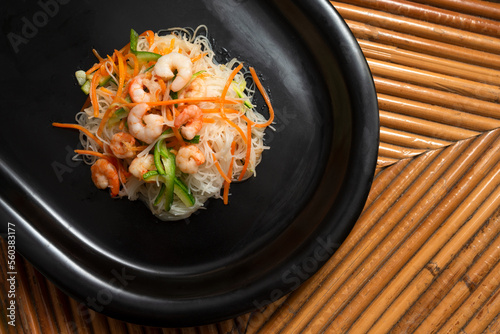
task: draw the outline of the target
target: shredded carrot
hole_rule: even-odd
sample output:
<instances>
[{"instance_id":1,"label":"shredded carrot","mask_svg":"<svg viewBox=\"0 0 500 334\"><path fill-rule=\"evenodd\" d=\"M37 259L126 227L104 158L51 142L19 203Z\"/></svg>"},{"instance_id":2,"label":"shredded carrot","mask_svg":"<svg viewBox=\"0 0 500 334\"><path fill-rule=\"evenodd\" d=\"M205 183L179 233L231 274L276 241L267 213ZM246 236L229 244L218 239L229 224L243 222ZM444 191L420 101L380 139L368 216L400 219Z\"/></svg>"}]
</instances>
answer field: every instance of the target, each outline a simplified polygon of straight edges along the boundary
<instances>
[{"instance_id":1,"label":"shredded carrot","mask_svg":"<svg viewBox=\"0 0 500 334\"><path fill-rule=\"evenodd\" d=\"M170 46L164 51L164 54L167 54L172 52L174 48L175 44L175 38L176 37L172 38L170 42Z\"/></svg>"},{"instance_id":2,"label":"shredded carrot","mask_svg":"<svg viewBox=\"0 0 500 334\"><path fill-rule=\"evenodd\" d=\"M112 59L116 57L116 53L113 54L113 58L111 57L109 55L107 56L109 61L110 61L113 68L113 72L118 73L119 73L119 71L115 63L115 61L116 60ZM105 73L108 74L107 70L106 69L105 67ZM102 68L101 69L102 71Z\"/></svg>"},{"instance_id":3,"label":"shredded carrot","mask_svg":"<svg viewBox=\"0 0 500 334\"><path fill-rule=\"evenodd\" d=\"M117 50L115 50L115 54L117 55L118 63L118 72L119 80L117 92L116 97L117 97L121 96L123 89L123 87L125 82L125 78L126 72L123 55Z\"/></svg>"},{"instance_id":4,"label":"shredded carrot","mask_svg":"<svg viewBox=\"0 0 500 334\"><path fill-rule=\"evenodd\" d=\"M193 63L199 60L207 55L209 53L204 52L206 53L202 53L192 58L191 57L191 62Z\"/></svg>"},{"instance_id":5,"label":"shredded carrot","mask_svg":"<svg viewBox=\"0 0 500 334\"><path fill-rule=\"evenodd\" d=\"M184 140L178 129L174 127L172 127L173 132L175 136L181 145L184 146L185 144Z\"/></svg>"},{"instance_id":6,"label":"shredded carrot","mask_svg":"<svg viewBox=\"0 0 500 334\"><path fill-rule=\"evenodd\" d=\"M105 155L102 153L90 150L81 150L77 149L73 151L75 152L75 153L83 155L91 155L108 160L108 161L112 162L112 157Z\"/></svg>"},{"instance_id":7,"label":"shredded carrot","mask_svg":"<svg viewBox=\"0 0 500 334\"><path fill-rule=\"evenodd\" d=\"M102 62L104 59L98 54L97 50L93 49L92 50L92 51L95 56L99 61L100 62Z\"/></svg>"},{"instance_id":8,"label":"shredded carrot","mask_svg":"<svg viewBox=\"0 0 500 334\"><path fill-rule=\"evenodd\" d=\"M139 63L137 58L134 53L130 53L125 56L125 60L127 60L131 59L133 62L134 66L134 70L133 75L134 77L138 75L139 71Z\"/></svg>"},{"instance_id":9,"label":"shredded carrot","mask_svg":"<svg viewBox=\"0 0 500 334\"><path fill-rule=\"evenodd\" d=\"M236 143L234 140L231 145L231 154L233 155L231 159L227 175L227 176L230 180L232 176L232 172L234 161L234 155L236 144ZM223 201L226 206L228 203L228 198L229 192L230 182L224 181Z\"/></svg>"},{"instance_id":10,"label":"shredded carrot","mask_svg":"<svg viewBox=\"0 0 500 334\"><path fill-rule=\"evenodd\" d=\"M249 67L253 79L254 79L255 82L257 87L262 95L268 107L270 116L268 120L264 123L255 123L254 127L266 127L270 125L273 121L274 119L274 111L270 100L256 73L253 67Z\"/></svg>"},{"instance_id":11,"label":"shredded carrot","mask_svg":"<svg viewBox=\"0 0 500 334\"><path fill-rule=\"evenodd\" d=\"M102 64L102 62L101 62L94 64L92 67L85 72L86 74L90 74L98 69L99 69Z\"/></svg>"},{"instance_id":12,"label":"shredded carrot","mask_svg":"<svg viewBox=\"0 0 500 334\"><path fill-rule=\"evenodd\" d=\"M98 117L99 115L99 107L96 93L96 89L98 85L100 77L100 75L98 71L96 71L93 75L90 86L89 94L90 98L93 108L94 113L94 117Z\"/></svg>"},{"instance_id":13,"label":"shredded carrot","mask_svg":"<svg viewBox=\"0 0 500 334\"><path fill-rule=\"evenodd\" d=\"M97 135L100 136L102 133L104 129L104 127L109 119L117 109L118 108L116 105L112 104L113 105L109 106L100 122L99 127L97 131Z\"/></svg>"},{"instance_id":14,"label":"shredded carrot","mask_svg":"<svg viewBox=\"0 0 500 334\"><path fill-rule=\"evenodd\" d=\"M226 182L231 183L231 181L224 172L221 167L219 163L216 158L215 154L213 153L212 152L213 159L215 163L217 169L220 174L224 179Z\"/></svg>"},{"instance_id":15,"label":"shredded carrot","mask_svg":"<svg viewBox=\"0 0 500 334\"><path fill-rule=\"evenodd\" d=\"M161 88L159 92L160 95L165 93L167 89L165 82L160 78L158 78L158 82Z\"/></svg>"},{"instance_id":16,"label":"shredded carrot","mask_svg":"<svg viewBox=\"0 0 500 334\"><path fill-rule=\"evenodd\" d=\"M240 181L242 180L245 174L249 164L250 159L251 147L251 132L252 128L251 127L253 123L248 117L244 116L243 117L247 122L247 130L246 147L245 162L242 170L240 175L238 179Z\"/></svg>"},{"instance_id":17,"label":"shredded carrot","mask_svg":"<svg viewBox=\"0 0 500 334\"><path fill-rule=\"evenodd\" d=\"M215 123L215 119L211 118L202 118L204 124L205 123Z\"/></svg>"},{"instance_id":18,"label":"shredded carrot","mask_svg":"<svg viewBox=\"0 0 500 334\"><path fill-rule=\"evenodd\" d=\"M224 88L221 95L221 99L224 100L228 90L233 80L236 75L241 69L243 67L243 63L240 63L231 73L227 80Z\"/></svg>"},{"instance_id":19,"label":"shredded carrot","mask_svg":"<svg viewBox=\"0 0 500 334\"><path fill-rule=\"evenodd\" d=\"M51 124L54 125L52 126L63 128L69 128L76 129L81 131L90 138L94 140L100 147L103 147L103 144L101 140L99 139L87 129L78 124L74 124L60 123L55 122Z\"/></svg>"},{"instance_id":20,"label":"shredded carrot","mask_svg":"<svg viewBox=\"0 0 500 334\"><path fill-rule=\"evenodd\" d=\"M205 113L220 113L220 108L201 108L202 112ZM224 108L224 113L240 113L240 111L238 110L228 108Z\"/></svg>"},{"instance_id":21,"label":"shredded carrot","mask_svg":"<svg viewBox=\"0 0 500 334\"><path fill-rule=\"evenodd\" d=\"M154 44L154 38L155 36L153 31L149 30L148 29L145 33L146 35L147 41L150 47Z\"/></svg>"},{"instance_id":22,"label":"shredded carrot","mask_svg":"<svg viewBox=\"0 0 500 334\"><path fill-rule=\"evenodd\" d=\"M120 48L120 52L123 54L127 54L130 50L130 43L127 43L121 50Z\"/></svg>"},{"instance_id":23,"label":"shredded carrot","mask_svg":"<svg viewBox=\"0 0 500 334\"><path fill-rule=\"evenodd\" d=\"M105 94L110 95L115 95L115 93L104 87L100 87L97 89Z\"/></svg>"},{"instance_id":24,"label":"shredded carrot","mask_svg":"<svg viewBox=\"0 0 500 334\"><path fill-rule=\"evenodd\" d=\"M246 136L242 129L236 124L232 121L227 118L227 116L223 115L222 116L222 117L225 121L236 129L239 133L244 141L247 141Z\"/></svg>"}]
</instances>

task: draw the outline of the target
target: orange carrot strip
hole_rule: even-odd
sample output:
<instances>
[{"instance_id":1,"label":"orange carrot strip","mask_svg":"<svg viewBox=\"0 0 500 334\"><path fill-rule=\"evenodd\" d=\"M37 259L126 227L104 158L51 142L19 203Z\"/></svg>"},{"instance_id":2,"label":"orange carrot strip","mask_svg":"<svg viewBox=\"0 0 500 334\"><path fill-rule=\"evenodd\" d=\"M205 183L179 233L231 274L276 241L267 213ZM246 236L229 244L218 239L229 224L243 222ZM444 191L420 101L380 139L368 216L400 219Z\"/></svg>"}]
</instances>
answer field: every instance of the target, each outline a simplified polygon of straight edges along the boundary
<instances>
[{"instance_id":1,"label":"orange carrot strip","mask_svg":"<svg viewBox=\"0 0 500 334\"><path fill-rule=\"evenodd\" d=\"M109 119L117 109L118 107L115 105L111 105L106 111L102 119L96 134L101 135L103 130L104 130L104 127Z\"/></svg>"},{"instance_id":2,"label":"orange carrot strip","mask_svg":"<svg viewBox=\"0 0 500 334\"><path fill-rule=\"evenodd\" d=\"M100 68L100 67L102 64L102 62L101 62L94 64L94 65L84 73L89 74L95 71Z\"/></svg>"},{"instance_id":3,"label":"orange carrot strip","mask_svg":"<svg viewBox=\"0 0 500 334\"><path fill-rule=\"evenodd\" d=\"M172 52L174 48L175 44L175 38L172 38L170 42L170 46L164 51L164 54L167 54Z\"/></svg>"},{"instance_id":4,"label":"orange carrot strip","mask_svg":"<svg viewBox=\"0 0 500 334\"><path fill-rule=\"evenodd\" d=\"M205 123L215 123L215 120L211 118L202 118L204 124Z\"/></svg>"},{"instance_id":5,"label":"orange carrot strip","mask_svg":"<svg viewBox=\"0 0 500 334\"><path fill-rule=\"evenodd\" d=\"M216 158L215 154L213 152L212 154L213 158L217 169L222 177L223 177L226 182L230 183L231 181L224 172L221 167L219 163Z\"/></svg>"},{"instance_id":6,"label":"orange carrot strip","mask_svg":"<svg viewBox=\"0 0 500 334\"><path fill-rule=\"evenodd\" d=\"M274 117L274 111L270 100L256 73L253 67L250 67L250 70L252 77L254 80L268 107L270 116L268 120L264 123L255 123L254 127L266 127L270 125L273 121Z\"/></svg>"},{"instance_id":7,"label":"orange carrot strip","mask_svg":"<svg viewBox=\"0 0 500 334\"><path fill-rule=\"evenodd\" d=\"M118 70L119 80L117 92L115 100L119 97L120 97L122 93L125 80L126 71L125 66L125 61L122 54L117 50L115 50L115 54L117 55L118 63Z\"/></svg>"},{"instance_id":8,"label":"orange carrot strip","mask_svg":"<svg viewBox=\"0 0 500 334\"><path fill-rule=\"evenodd\" d=\"M245 134L241 128L233 122L230 120L224 115L222 115L222 118L228 123L236 129L239 133L244 141L248 140L247 139Z\"/></svg>"},{"instance_id":9,"label":"orange carrot strip","mask_svg":"<svg viewBox=\"0 0 500 334\"><path fill-rule=\"evenodd\" d=\"M185 144L184 140L177 128L173 127L172 129L175 136L181 145L184 146Z\"/></svg>"},{"instance_id":10,"label":"orange carrot strip","mask_svg":"<svg viewBox=\"0 0 500 334\"><path fill-rule=\"evenodd\" d=\"M115 63L115 60L111 57L108 54L108 59L111 63L113 68L113 72L118 73L119 73L119 71ZM107 70L105 70L105 73L108 74ZM115 57L116 53L112 55L114 56L112 57Z\"/></svg>"},{"instance_id":11,"label":"orange carrot strip","mask_svg":"<svg viewBox=\"0 0 500 334\"><path fill-rule=\"evenodd\" d=\"M231 179L233 166L234 161L234 155L236 144L236 143L237 142L233 141L231 147L231 153L233 156L232 156L227 175L229 179ZM229 192L230 182L225 181L224 184L223 198L223 202L226 206L228 203L228 198Z\"/></svg>"},{"instance_id":12,"label":"orange carrot strip","mask_svg":"<svg viewBox=\"0 0 500 334\"><path fill-rule=\"evenodd\" d=\"M199 60L208 54L209 53L204 52L206 53L202 53L198 55L195 57L191 58L191 62L193 63Z\"/></svg>"},{"instance_id":13,"label":"orange carrot strip","mask_svg":"<svg viewBox=\"0 0 500 334\"><path fill-rule=\"evenodd\" d=\"M101 147L103 147L103 144L101 140L99 139L88 130L80 125L76 124L72 124L60 123L55 122L51 124L54 125L52 126L63 128L69 128L76 129L82 131L86 135L92 139Z\"/></svg>"},{"instance_id":14,"label":"orange carrot strip","mask_svg":"<svg viewBox=\"0 0 500 334\"><path fill-rule=\"evenodd\" d=\"M139 36L146 36L147 41L150 47L154 42L154 32L152 30L148 30L144 32Z\"/></svg>"},{"instance_id":15,"label":"orange carrot strip","mask_svg":"<svg viewBox=\"0 0 500 334\"><path fill-rule=\"evenodd\" d=\"M207 108L205 109L203 108L201 109L203 113L218 113L220 112L220 108ZM238 113L241 111L237 110L228 108L224 108L224 112L227 113Z\"/></svg>"},{"instance_id":16,"label":"orange carrot strip","mask_svg":"<svg viewBox=\"0 0 500 334\"><path fill-rule=\"evenodd\" d=\"M92 155L101 158L103 158L112 162L112 157L105 155L102 153L90 150L81 150L77 149L73 151L75 152L75 153L83 155Z\"/></svg>"},{"instance_id":17,"label":"orange carrot strip","mask_svg":"<svg viewBox=\"0 0 500 334\"><path fill-rule=\"evenodd\" d=\"M249 164L250 159L251 147L252 149L251 142L251 125L254 123L245 116L242 117L247 121L247 135L246 146L245 162L242 170L240 175L238 179L240 181L242 180L245 174Z\"/></svg>"},{"instance_id":18,"label":"orange carrot strip","mask_svg":"<svg viewBox=\"0 0 500 334\"><path fill-rule=\"evenodd\" d=\"M236 75L241 69L243 67L243 63L240 63L231 73L227 80L224 88L221 95L221 99L224 100L228 90L233 80Z\"/></svg>"},{"instance_id":19,"label":"orange carrot strip","mask_svg":"<svg viewBox=\"0 0 500 334\"><path fill-rule=\"evenodd\" d=\"M96 71L93 76L91 81L89 93L90 99L93 107L94 113L94 117L98 117L99 115L99 107L96 93L96 89L98 85L100 77L100 75L98 71Z\"/></svg>"},{"instance_id":20,"label":"orange carrot strip","mask_svg":"<svg viewBox=\"0 0 500 334\"><path fill-rule=\"evenodd\" d=\"M134 65L134 70L133 75L134 77L138 75L139 71L139 63L137 58L134 53L130 53L125 56L125 60L127 60L131 59L133 61Z\"/></svg>"},{"instance_id":21,"label":"orange carrot strip","mask_svg":"<svg viewBox=\"0 0 500 334\"><path fill-rule=\"evenodd\" d=\"M99 61L100 62L102 62L104 59L98 54L97 50L93 49L92 50L92 51L95 56Z\"/></svg>"}]
</instances>

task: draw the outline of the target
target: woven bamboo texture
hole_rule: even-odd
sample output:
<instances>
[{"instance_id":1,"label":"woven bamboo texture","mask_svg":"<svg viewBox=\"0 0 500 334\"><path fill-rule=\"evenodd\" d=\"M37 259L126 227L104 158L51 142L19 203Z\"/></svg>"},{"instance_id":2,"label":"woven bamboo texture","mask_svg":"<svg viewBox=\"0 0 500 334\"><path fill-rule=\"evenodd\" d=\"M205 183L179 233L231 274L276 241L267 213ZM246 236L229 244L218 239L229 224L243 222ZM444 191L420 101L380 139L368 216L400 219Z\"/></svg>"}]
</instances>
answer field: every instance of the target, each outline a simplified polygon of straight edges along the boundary
<instances>
[{"instance_id":1,"label":"woven bamboo texture","mask_svg":"<svg viewBox=\"0 0 500 334\"><path fill-rule=\"evenodd\" d=\"M371 191L363 212L350 235L328 262L296 291L260 310L223 322L202 327L175 329L144 327L112 319L80 306L61 292L18 255L17 259L18 273L17 301L19 318L16 327L7 326L6 316L0 315L0 333L324 333L500 333L500 40L500 5L494 2L473 0L349 0L331 2L346 21L362 48L374 77L380 106L381 138L377 168ZM2 240L0 252L0 301L2 309L6 309L6 245Z\"/></svg>"}]
</instances>

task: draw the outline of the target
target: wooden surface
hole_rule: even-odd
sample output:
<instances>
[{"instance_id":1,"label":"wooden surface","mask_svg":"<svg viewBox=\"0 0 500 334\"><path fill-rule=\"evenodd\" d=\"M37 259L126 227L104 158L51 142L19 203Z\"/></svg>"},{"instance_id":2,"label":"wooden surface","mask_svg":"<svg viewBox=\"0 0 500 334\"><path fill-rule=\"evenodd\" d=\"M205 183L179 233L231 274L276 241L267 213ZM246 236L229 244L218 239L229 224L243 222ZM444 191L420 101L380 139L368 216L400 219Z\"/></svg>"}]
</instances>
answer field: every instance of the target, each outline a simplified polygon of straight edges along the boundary
<instances>
[{"instance_id":1,"label":"wooden surface","mask_svg":"<svg viewBox=\"0 0 500 334\"><path fill-rule=\"evenodd\" d=\"M500 333L500 5L494 2L473 0L350 0L332 3L344 18L360 44L374 76L380 106L381 136L378 164L373 185L364 210L349 237L321 270L293 293L260 310L220 323L196 328L166 329L143 327L111 319L85 308L63 294L20 257L17 257L17 327L8 326L5 314L1 313L0 333L346 333ZM0 255L0 301L2 310L6 309L8 284L6 244L3 240Z\"/></svg>"}]
</instances>

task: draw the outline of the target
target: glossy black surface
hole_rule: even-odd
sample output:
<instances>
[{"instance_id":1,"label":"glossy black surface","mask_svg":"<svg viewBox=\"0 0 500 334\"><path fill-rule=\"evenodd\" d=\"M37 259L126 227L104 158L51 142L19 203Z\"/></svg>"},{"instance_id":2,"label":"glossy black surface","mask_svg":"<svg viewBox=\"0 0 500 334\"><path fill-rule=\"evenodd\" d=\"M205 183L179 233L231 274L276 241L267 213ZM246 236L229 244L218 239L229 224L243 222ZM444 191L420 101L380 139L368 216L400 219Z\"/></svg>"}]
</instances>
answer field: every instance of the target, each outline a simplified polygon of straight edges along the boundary
<instances>
[{"instance_id":1,"label":"glossy black surface","mask_svg":"<svg viewBox=\"0 0 500 334\"><path fill-rule=\"evenodd\" d=\"M322 265L346 237L362 209L372 181L378 146L378 114L375 90L369 69L353 36L341 18L327 1L271 1L213 0L152 1L143 3L135 2L54 1L52 7L9 1L2 12L2 34L0 59L7 69L1 80L3 130L0 134L0 192L1 232L5 236L8 221L16 225L16 245L19 252L64 291L83 304L107 315L131 322L159 326L187 326L214 322L259 308L296 288ZM183 221L159 222L142 203L111 199L106 191L96 189L91 180L88 166L71 160L72 150L79 147L77 132L53 128L51 122L71 122L85 100L74 80L74 70L89 68L93 63L92 47L104 55L127 44L130 27L140 31L178 26L194 27L206 24L221 61L235 56L256 69L270 94L276 113L276 131L267 131L266 144L272 148L265 152L255 178L232 186L229 206L215 199L206 204L208 208ZM29 23L38 25L29 31Z\"/></svg>"}]
</instances>

